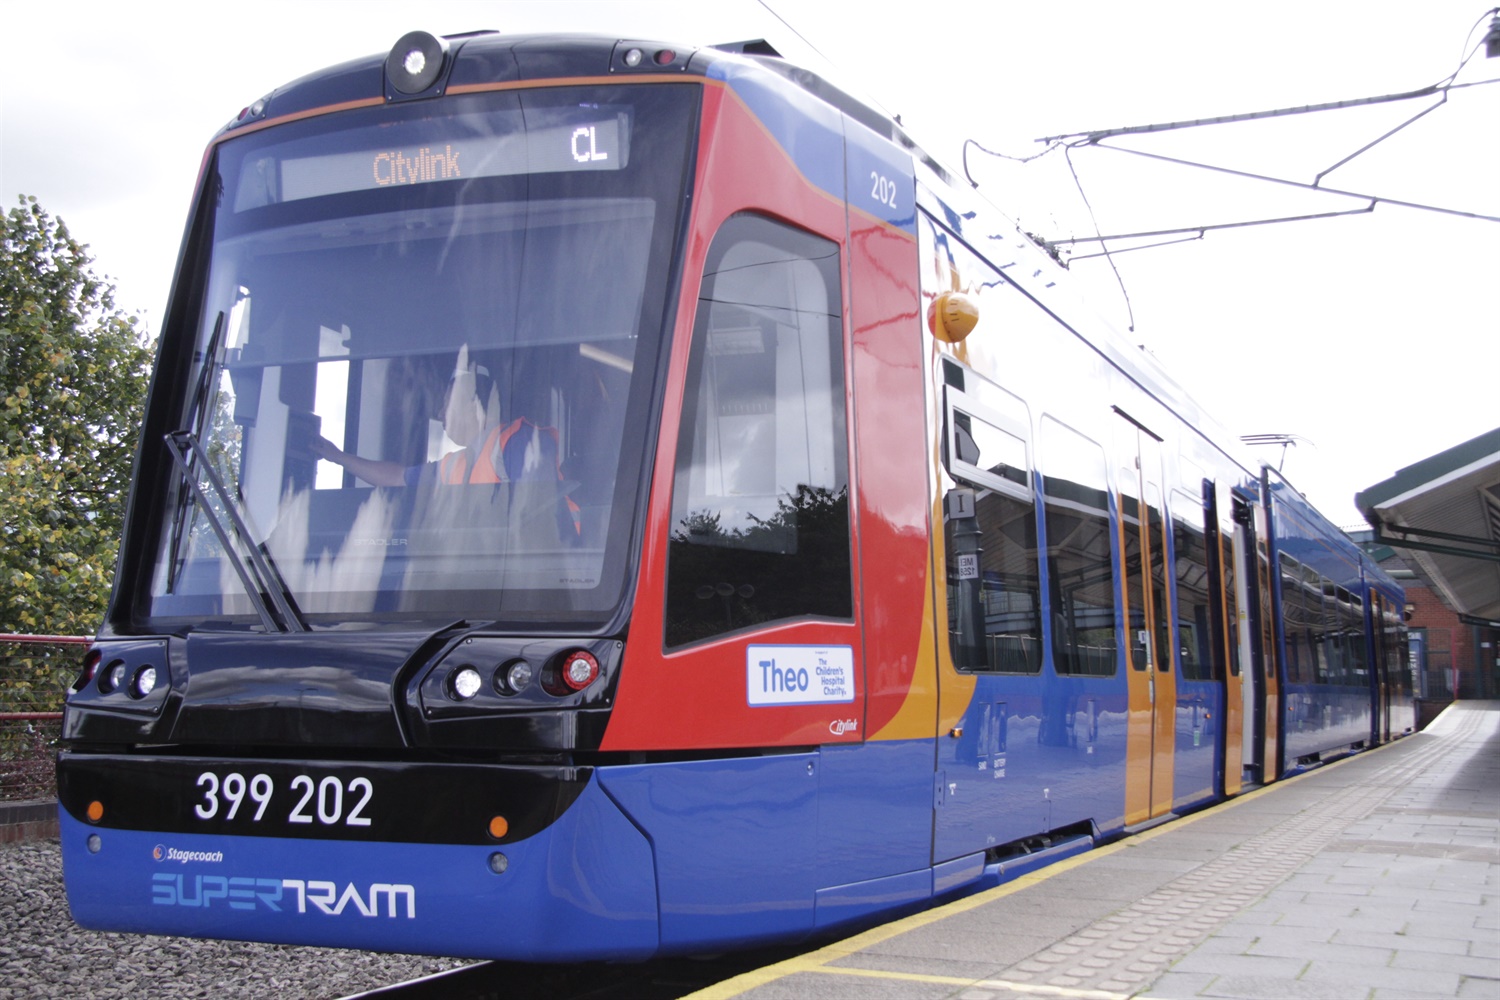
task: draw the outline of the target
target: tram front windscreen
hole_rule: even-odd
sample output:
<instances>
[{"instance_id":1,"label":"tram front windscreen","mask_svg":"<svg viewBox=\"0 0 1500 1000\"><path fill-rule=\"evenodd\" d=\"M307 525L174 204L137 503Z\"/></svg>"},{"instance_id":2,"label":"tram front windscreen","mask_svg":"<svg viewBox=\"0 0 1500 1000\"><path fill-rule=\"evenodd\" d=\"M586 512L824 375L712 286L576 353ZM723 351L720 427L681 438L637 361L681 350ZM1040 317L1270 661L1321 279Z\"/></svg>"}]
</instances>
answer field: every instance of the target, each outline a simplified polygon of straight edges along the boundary
<instances>
[{"instance_id":1,"label":"tram front windscreen","mask_svg":"<svg viewBox=\"0 0 1500 1000\"><path fill-rule=\"evenodd\" d=\"M387 619L498 619L525 625L587 624L608 618L625 592L675 242L683 209L697 105L696 87L656 85L509 91L315 117L223 141L209 164L208 218L197 223L211 249L177 283L195 298L192 364L163 367L157 381L181 371L181 383L167 387L169 462L150 517L155 561L145 613L152 621L254 622L269 590L311 624Z\"/></svg>"}]
</instances>

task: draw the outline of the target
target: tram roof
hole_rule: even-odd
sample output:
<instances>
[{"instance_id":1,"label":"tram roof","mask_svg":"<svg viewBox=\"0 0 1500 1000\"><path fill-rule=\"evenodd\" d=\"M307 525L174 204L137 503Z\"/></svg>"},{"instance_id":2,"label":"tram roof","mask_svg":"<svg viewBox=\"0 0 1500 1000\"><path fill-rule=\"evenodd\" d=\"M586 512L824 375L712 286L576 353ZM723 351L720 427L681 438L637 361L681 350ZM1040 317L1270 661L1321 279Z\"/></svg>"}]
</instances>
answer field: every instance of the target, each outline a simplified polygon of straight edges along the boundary
<instances>
[{"instance_id":1,"label":"tram roof","mask_svg":"<svg viewBox=\"0 0 1500 1000\"><path fill-rule=\"evenodd\" d=\"M982 201L986 212L1003 216L1020 239L1021 251L1030 254L1045 272L1055 266L1005 211L954 178L953 173L913 139L894 118L815 73L785 59L768 43L761 39L680 48L664 42L577 33L510 34L493 30L443 35L451 67L446 83L420 94L402 96L391 90L385 80L388 54L374 54L320 70L274 89L220 129L217 139L267 120L291 118L316 110L363 105L374 100L421 100L441 94L442 88L492 82L612 76L626 83L635 72L703 77L720 60L737 61L780 78L907 151L943 193L942 199L966 206ZM1237 439L1195 401L1153 356L1130 340L1063 282L1020 282L1027 292L1194 430L1253 475L1256 465L1239 452ZM621 53L637 46L647 56L628 70L617 64ZM658 63L652 53L671 56Z\"/></svg>"},{"instance_id":2,"label":"tram roof","mask_svg":"<svg viewBox=\"0 0 1500 1000\"><path fill-rule=\"evenodd\" d=\"M1395 475L1356 494L1355 503L1375 531L1375 540L1404 551L1419 567L1447 603L1460 615L1500 624L1500 427L1399 470Z\"/></svg>"},{"instance_id":3,"label":"tram roof","mask_svg":"<svg viewBox=\"0 0 1500 1000\"><path fill-rule=\"evenodd\" d=\"M516 34L487 30L444 35L440 40L446 48L446 86L577 77L590 78L613 76L626 83L636 73L701 77L720 59L744 60L778 76L876 132L912 151L919 159L948 180L949 172L916 144L892 117L811 71L786 61L768 42L758 39L692 46L585 33L550 33ZM382 95L388 100L424 99L442 94L443 85L419 94L403 95L383 85L382 76L389 57L386 53L374 53L337 65L325 67L276 88L225 126L226 133L260 120ZM643 54L642 61L620 66L619 54L632 48Z\"/></svg>"}]
</instances>

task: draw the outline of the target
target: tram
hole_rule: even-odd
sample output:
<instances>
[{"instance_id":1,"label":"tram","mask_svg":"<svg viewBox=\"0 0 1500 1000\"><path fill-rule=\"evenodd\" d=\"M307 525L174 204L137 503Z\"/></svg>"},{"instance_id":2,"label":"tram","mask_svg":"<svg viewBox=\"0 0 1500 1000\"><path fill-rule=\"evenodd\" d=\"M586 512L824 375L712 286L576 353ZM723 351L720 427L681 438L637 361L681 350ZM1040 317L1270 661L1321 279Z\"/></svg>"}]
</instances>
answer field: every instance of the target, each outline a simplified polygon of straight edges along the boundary
<instances>
[{"instance_id":1,"label":"tram","mask_svg":"<svg viewBox=\"0 0 1500 1000\"><path fill-rule=\"evenodd\" d=\"M208 147L165 320L108 617L68 698L58 773L64 873L74 919L89 928L524 960L623 959L709 951L828 933L993 885L1070 853L1413 729L1398 587L1281 478L1236 456L1236 444L1157 364L1069 297L1065 273L1002 215L948 175L892 121L756 43L693 50L629 39L411 34L388 53L304 77L244 109Z\"/></svg>"}]
</instances>

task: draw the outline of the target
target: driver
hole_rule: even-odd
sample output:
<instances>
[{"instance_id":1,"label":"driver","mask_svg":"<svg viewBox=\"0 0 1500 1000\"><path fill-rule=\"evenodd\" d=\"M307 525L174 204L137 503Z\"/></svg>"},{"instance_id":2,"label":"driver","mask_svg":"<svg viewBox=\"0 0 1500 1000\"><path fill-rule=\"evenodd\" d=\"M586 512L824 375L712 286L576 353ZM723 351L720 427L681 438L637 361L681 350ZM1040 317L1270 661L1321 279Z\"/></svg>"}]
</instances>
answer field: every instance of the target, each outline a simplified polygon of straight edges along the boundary
<instances>
[{"instance_id":1,"label":"driver","mask_svg":"<svg viewBox=\"0 0 1500 1000\"><path fill-rule=\"evenodd\" d=\"M361 479L375 486L414 486L430 470L438 482L448 484L493 484L531 479L561 479L558 431L552 427L541 427L521 416L503 425L489 419L500 411L494 382L485 367L468 363L466 346L460 352L444 396L442 423L447 438L463 447L424 465L404 466L396 462L366 458L346 452L320 435L308 445L313 455L342 467Z\"/></svg>"}]
</instances>

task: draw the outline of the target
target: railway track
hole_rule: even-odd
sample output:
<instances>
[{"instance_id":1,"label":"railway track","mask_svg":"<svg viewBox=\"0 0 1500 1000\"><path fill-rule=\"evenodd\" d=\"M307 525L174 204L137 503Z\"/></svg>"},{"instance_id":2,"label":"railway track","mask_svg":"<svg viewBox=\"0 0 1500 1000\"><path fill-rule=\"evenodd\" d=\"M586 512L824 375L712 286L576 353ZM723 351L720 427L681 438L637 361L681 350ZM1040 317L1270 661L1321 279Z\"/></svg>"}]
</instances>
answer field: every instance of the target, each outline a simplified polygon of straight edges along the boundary
<instances>
[{"instance_id":1,"label":"railway track","mask_svg":"<svg viewBox=\"0 0 1500 1000\"><path fill-rule=\"evenodd\" d=\"M729 954L707 958L669 958L634 964L613 963L531 964L504 962L484 962L346 997L342 1000L673 1000L752 969L788 959L822 943L798 945Z\"/></svg>"}]
</instances>

